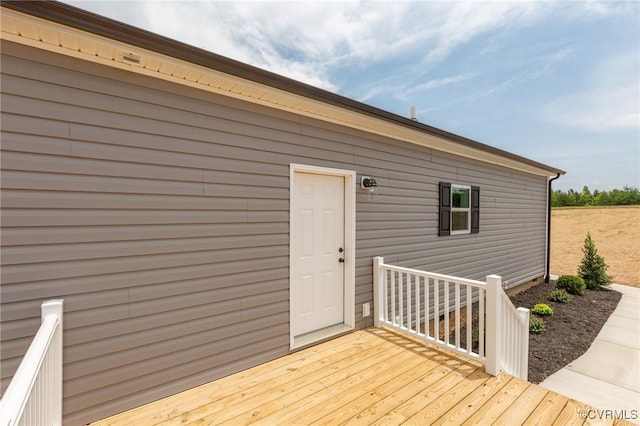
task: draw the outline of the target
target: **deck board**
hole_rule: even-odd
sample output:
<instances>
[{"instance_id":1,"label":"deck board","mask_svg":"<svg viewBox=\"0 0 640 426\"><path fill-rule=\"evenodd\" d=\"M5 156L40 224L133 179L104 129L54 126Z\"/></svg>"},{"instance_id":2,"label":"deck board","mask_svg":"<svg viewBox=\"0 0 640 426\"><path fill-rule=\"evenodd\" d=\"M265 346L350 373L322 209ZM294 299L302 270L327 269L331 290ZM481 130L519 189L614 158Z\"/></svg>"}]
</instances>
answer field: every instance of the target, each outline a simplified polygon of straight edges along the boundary
<instances>
[{"instance_id":1,"label":"deck board","mask_svg":"<svg viewBox=\"0 0 640 426\"><path fill-rule=\"evenodd\" d=\"M552 422L558 421L560 415L569 400L569 398L549 391L543 399L531 413L523 425L528 426L542 426L550 424Z\"/></svg>"},{"instance_id":2,"label":"deck board","mask_svg":"<svg viewBox=\"0 0 640 426\"><path fill-rule=\"evenodd\" d=\"M491 376L487 375L482 367L478 367L473 373L467 376L459 383L454 387L434 395L429 402L423 405L411 418L407 420L407 424L428 424L444 416L463 398L480 386L482 386ZM446 397L438 397L443 393Z\"/></svg>"},{"instance_id":3,"label":"deck board","mask_svg":"<svg viewBox=\"0 0 640 426\"><path fill-rule=\"evenodd\" d=\"M531 384L519 397L512 405L502 412L501 416L494 422L494 425L499 426L509 426L523 424L527 419L530 413L521 409L521 405L532 407L537 406L544 398L547 394L548 390L534 384ZM578 416L574 416L576 421L578 420Z\"/></svg>"},{"instance_id":4,"label":"deck board","mask_svg":"<svg viewBox=\"0 0 640 426\"><path fill-rule=\"evenodd\" d=\"M506 374L493 377L486 373L482 365L446 350L426 346L418 340L384 329L367 329L346 335L261 365L94 423L95 426L144 425L242 425L246 424L265 425L283 424L298 425L361 425L382 424L386 425L463 424L585 424L578 416L578 410L585 405Z\"/></svg>"},{"instance_id":5,"label":"deck board","mask_svg":"<svg viewBox=\"0 0 640 426\"><path fill-rule=\"evenodd\" d=\"M490 377L489 379L460 401L444 415L430 423L436 425L452 425L461 424L477 411L481 409L484 405L508 383L515 378L505 374L501 374L495 377Z\"/></svg>"},{"instance_id":6,"label":"deck board","mask_svg":"<svg viewBox=\"0 0 640 426\"><path fill-rule=\"evenodd\" d=\"M256 422L257 425L289 424L295 421L305 424L315 421L322 412L331 412L350 402L351 398L359 396L390 380L396 374L403 375L419 367L418 363L410 357L398 356L397 360L393 357L378 361L374 361L373 365L352 375L345 371L341 374L344 380L325 383L321 380L326 387L318 392L307 392L295 397L296 401L283 407L280 411L274 412ZM371 373L368 368L374 369ZM338 400L341 396L344 400Z\"/></svg>"},{"instance_id":7,"label":"deck board","mask_svg":"<svg viewBox=\"0 0 640 426\"><path fill-rule=\"evenodd\" d=\"M501 415L505 411L521 396L522 396L531 383L513 378L498 392L494 394L491 398L472 414L466 421L475 424L485 423L489 424L493 424Z\"/></svg>"},{"instance_id":8,"label":"deck board","mask_svg":"<svg viewBox=\"0 0 640 426\"><path fill-rule=\"evenodd\" d=\"M302 399L310 397L327 397L338 389L351 385L357 385L368 378L379 374L384 371L385 363L398 359L401 362L410 362L411 358L410 354L397 347L388 347L381 345L369 350L369 357L363 360L354 357L339 364L334 364L307 375L302 376L279 387L273 388L266 386L260 390L260 395L248 399L243 403L225 411L224 415L206 416L207 424L217 425L224 419L240 422L244 420L255 422L270 417L282 418L283 423L292 413L296 407L295 403ZM304 412L305 407L301 407Z\"/></svg>"}]
</instances>

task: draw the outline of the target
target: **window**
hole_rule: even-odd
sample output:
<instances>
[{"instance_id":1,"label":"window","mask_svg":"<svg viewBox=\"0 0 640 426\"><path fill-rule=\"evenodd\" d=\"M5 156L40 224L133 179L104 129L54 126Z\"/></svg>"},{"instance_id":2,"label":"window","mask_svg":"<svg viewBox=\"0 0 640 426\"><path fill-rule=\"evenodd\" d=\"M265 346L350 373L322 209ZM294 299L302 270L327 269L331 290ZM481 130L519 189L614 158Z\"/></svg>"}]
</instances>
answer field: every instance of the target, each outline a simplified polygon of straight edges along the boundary
<instances>
[{"instance_id":1,"label":"window","mask_svg":"<svg viewBox=\"0 0 640 426\"><path fill-rule=\"evenodd\" d=\"M462 233L470 233L470 196L471 188L468 186L457 185L453 184L451 187L451 234Z\"/></svg>"},{"instance_id":2,"label":"window","mask_svg":"<svg viewBox=\"0 0 640 426\"><path fill-rule=\"evenodd\" d=\"M439 187L439 235L442 236L460 234L475 233L479 233L479 196L480 188L476 186L463 185L440 182Z\"/></svg>"}]
</instances>

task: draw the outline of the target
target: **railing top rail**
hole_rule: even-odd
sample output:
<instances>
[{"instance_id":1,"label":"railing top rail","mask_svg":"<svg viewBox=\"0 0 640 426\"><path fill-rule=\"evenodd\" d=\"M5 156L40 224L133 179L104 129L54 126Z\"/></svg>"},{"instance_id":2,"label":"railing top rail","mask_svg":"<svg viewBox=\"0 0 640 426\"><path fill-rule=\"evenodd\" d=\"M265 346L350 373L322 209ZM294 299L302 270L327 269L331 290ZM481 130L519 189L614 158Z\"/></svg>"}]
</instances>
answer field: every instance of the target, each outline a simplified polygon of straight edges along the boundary
<instances>
[{"instance_id":1,"label":"railing top rail","mask_svg":"<svg viewBox=\"0 0 640 426\"><path fill-rule=\"evenodd\" d=\"M452 281L476 287L486 287L485 282L441 274L423 271L415 269L409 268L386 264L383 263L379 266L387 270L399 272L406 273L448 281Z\"/></svg>"},{"instance_id":2,"label":"railing top rail","mask_svg":"<svg viewBox=\"0 0 640 426\"><path fill-rule=\"evenodd\" d=\"M507 294L503 291L501 292L502 296L502 300L505 302L504 304L509 310L516 319L518 321L523 325L527 325L524 320L518 313L517 309L513 304Z\"/></svg>"},{"instance_id":3,"label":"railing top rail","mask_svg":"<svg viewBox=\"0 0 640 426\"><path fill-rule=\"evenodd\" d=\"M22 361L7 388L2 399L2 416L0 416L0 423L10 425L19 419L24 409L24 405L26 402L25 396L29 394L33 385L48 348L51 343L55 332L58 326L61 322L58 317L52 315L46 317L42 322Z\"/></svg>"}]
</instances>

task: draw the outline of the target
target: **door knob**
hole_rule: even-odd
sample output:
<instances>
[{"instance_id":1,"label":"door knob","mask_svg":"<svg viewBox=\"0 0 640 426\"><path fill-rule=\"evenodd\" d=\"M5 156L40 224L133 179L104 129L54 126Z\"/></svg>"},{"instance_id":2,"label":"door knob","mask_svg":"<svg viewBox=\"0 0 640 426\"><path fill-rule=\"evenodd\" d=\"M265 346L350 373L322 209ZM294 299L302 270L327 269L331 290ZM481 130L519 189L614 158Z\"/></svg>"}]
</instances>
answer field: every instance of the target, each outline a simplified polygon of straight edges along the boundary
<instances>
[{"instance_id":1,"label":"door knob","mask_svg":"<svg viewBox=\"0 0 640 426\"><path fill-rule=\"evenodd\" d=\"M340 258L337 260L341 263L344 263L345 259L344 261L344 258Z\"/></svg>"}]
</instances>

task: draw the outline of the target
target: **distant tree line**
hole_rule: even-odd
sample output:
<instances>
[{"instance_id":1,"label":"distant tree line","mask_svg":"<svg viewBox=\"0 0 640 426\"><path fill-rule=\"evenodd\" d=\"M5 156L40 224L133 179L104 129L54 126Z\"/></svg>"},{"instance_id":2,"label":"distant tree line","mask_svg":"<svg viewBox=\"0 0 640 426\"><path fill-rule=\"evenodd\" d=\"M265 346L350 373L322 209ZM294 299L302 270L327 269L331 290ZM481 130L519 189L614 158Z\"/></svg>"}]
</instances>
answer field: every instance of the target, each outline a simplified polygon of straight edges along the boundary
<instances>
[{"instance_id":1,"label":"distant tree line","mask_svg":"<svg viewBox=\"0 0 640 426\"><path fill-rule=\"evenodd\" d=\"M587 186L584 186L581 192L570 189L566 192L559 190L552 191L552 207L575 206L602 206L625 205L640 205L640 192L638 188L626 186L622 189L614 189L610 191L602 191L594 190L592 193Z\"/></svg>"}]
</instances>

